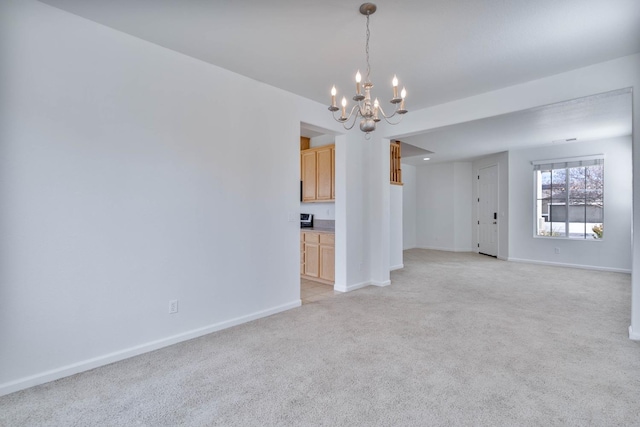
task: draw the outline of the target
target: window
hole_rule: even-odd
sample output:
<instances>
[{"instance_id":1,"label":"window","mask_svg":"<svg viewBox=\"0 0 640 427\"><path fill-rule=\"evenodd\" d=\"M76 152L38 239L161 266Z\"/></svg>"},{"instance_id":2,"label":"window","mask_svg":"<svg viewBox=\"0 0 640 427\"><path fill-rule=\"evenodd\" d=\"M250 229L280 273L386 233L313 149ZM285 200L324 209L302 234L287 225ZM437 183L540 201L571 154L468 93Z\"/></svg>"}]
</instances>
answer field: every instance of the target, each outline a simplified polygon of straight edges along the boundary
<instances>
[{"instance_id":1,"label":"window","mask_svg":"<svg viewBox=\"0 0 640 427\"><path fill-rule=\"evenodd\" d=\"M535 235L542 237L558 237L576 239L602 239L604 231L603 213L604 207L604 159L602 155L572 159L564 159L533 162L536 186L535 197L536 214Z\"/></svg>"}]
</instances>

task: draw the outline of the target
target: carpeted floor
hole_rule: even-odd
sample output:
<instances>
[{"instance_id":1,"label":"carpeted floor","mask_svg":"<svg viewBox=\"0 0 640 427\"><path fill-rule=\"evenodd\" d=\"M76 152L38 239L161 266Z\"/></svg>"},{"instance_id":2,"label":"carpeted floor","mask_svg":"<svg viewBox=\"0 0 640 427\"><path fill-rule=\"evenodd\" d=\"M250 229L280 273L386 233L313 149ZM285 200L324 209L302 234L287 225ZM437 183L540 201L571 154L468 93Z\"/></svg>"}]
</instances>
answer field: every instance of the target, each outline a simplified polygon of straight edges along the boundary
<instances>
[{"instance_id":1,"label":"carpeted floor","mask_svg":"<svg viewBox=\"0 0 640 427\"><path fill-rule=\"evenodd\" d=\"M306 305L293 310L0 398L0 426L273 426L347 426L534 425L583 426L640 425L640 343L628 340L630 305L630 275L505 262L475 254L448 253L415 249L405 252L405 269L392 272L392 285L385 288L370 287Z\"/></svg>"}]
</instances>

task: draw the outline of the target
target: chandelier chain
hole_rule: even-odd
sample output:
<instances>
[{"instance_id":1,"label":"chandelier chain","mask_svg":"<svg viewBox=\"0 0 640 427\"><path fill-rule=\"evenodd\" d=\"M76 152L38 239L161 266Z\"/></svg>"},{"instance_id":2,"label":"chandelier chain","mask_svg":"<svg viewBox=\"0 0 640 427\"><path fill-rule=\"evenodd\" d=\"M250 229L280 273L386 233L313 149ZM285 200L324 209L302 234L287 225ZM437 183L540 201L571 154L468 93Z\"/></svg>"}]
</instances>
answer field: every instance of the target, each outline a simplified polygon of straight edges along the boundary
<instances>
[{"instance_id":1,"label":"chandelier chain","mask_svg":"<svg viewBox=\"0 0 640 427\"><path fill-rule=\"evenodd\" d=\"M369 51L369 46L370 32L369 27L370 13L367 13L366 30L366 57L367 67L366 82L369 83L370 81L370 72Z\"/></svg>"}]
</instances>

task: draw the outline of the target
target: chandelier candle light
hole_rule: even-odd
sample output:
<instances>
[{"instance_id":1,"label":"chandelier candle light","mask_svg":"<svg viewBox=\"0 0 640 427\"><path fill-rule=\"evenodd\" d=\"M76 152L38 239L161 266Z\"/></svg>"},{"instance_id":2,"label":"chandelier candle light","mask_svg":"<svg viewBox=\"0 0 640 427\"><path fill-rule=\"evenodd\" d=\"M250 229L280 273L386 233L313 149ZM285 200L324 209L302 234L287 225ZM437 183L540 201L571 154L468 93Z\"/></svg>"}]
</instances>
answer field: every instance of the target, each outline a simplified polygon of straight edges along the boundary
<instances>
[{"instance_id":1,"label":"chandelier candle light","mask_svg":"<svg viewBox=\"0 0 640 427\"><path fill-rule=\"evenodd\" d=\"M395 125L400 122L393 123L389 119L397 115L402 119L402 115L406 113L405 104L406 90L404 87L398 97L398 80L395 75L392 80L393 94L393 98L389 101L396 106L394 112L390 115L386 115L377 98L372 103L371 98L371 89L374 84L370 81L369 44L370 33L369 28L369 21L370 17L377 9L376 5L371 3L363 3L359 9L360 13L366 16L366 56L367 70L365 82L361 85L362 77L358 69L355 77L356 85L356 94L352 97L356 103L347 117L347 101L344 96L341 102L341 114L338 118L335 113L340 110L336 103L336 98L337 92L334 85L331 90L331 104L328 109L332 112L335 120L342 123L346 130L353 128L358 117L362 118L360 122L360 130L368 134L376 129L376 123L380 121L382 116L389 124ZM353 122L349 125L348 123L353 116ZM361 93L364 87L364 94Z\"/></svg>"}]
</instances>

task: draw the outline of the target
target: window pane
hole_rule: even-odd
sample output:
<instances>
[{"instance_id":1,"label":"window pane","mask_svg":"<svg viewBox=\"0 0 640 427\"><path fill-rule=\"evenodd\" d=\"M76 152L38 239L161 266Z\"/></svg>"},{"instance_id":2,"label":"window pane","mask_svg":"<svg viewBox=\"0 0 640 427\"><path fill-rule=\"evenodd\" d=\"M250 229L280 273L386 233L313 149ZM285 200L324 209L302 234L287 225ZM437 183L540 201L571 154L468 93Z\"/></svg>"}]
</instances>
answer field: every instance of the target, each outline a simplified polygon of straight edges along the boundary
<instances>
[{"instance_id":1,"label":"window pane","mask_svg":"<svg viewBox=\"0 0 640 427\"><path fill-rule=\"evenodd\" d=\"M603 165L596 165L585 168L585 190L587 203L593 206L603 207L604 191L603 181L604 173Z\"/></svg>"},{"instance_id":2,"label":"window pane","mask_svg":"<svg viewBox=\"0 0 640 427\"><path fill-rule=\"evenodd\" d=\"M568 200L569 204L568 211L569 231L568 236L571 238L586 238L586 232L585 226L586 218L586 211L587 207L586 198L586 186L585 167L568 168L569 180L569 187Z\"/></svg>"},{"instance_id":3,"label":"window pane","mask_svg":"<svg viewBox=\"0 0 640 427\"><path fill-rule=\"evenodd\" d=\"M551 194L553 198L559 198L566 199L566 169L558 169L552 171Z\"/></svg>"},{"instance_id":4,"label":"window pane","mask_svg":"<svg viewBox=\"0 0 640 427\"><path fill-rule=\"evenodd\" d=\"M537 172L536 176L537 180L537 205L536 209L537 213L537 226L536 235L543 235L546 228L545 223L549 222L549 210L548 206L551 198L551 170L542 170Z\"/></svg>"},{"instance_id":5,"label":"window pane","mask_svg":"<svg viewBox=\"0 0 640 427\"><path fill-rule=\"evenodd\" d=\"M585 176L586 184L585 189L586 195L587 209L585 223L587 238L591 237L596 238L602 238L604 226L603 222L604 192L604 169L603 165L593 165L585 168Z\"/></svg>"},{"instance_id":6,"label":"window pane","mask_svg":"<svg viewBox=\"0 0 640 427\"><path fill-rule=\"evenodd\" d=\"M562 222L564 223L567 219L567 211L566 200L563 198L552 198L548 206L549 212L549 221L554 222Z\"/></svg>"},{"instance_id":7,"label":"window pane","mask_svg":"<svg viewBox=\"0 0 640 427\"><path fill-rule=\"evenodd\" d=\"M581 167L575 168L569 168L569 194L570 204L584 204L584 200L586 195L586 186L585 169L587 168Z\"/></svg>"},{"instance_id":8,"label":"window pane","mask_svg":"<svg viewBox=\"0 0 640 427\"><path fill-rule=\"evenodd\" d=\"M536 206L536 235L543 236L564 237L585 239L602 238L603 232L604 184L603 186L604 169L603 164L587 166L577 166L581 161L574 161L575 167L563 167L556 169L539 170L535 172L536 186L535 198Z\"/></svg>"},{"instance_id":9,"label":"window pane","mask_svg":"<svg viewBox=\"0 0 640 427\"><path fill-rule=\"evenodd\" d=\"M563 222L549 222L547 228L547 232L543 235L554 237L565 237L566 235L566 224Z\"/></svg>"}]
</instances>

